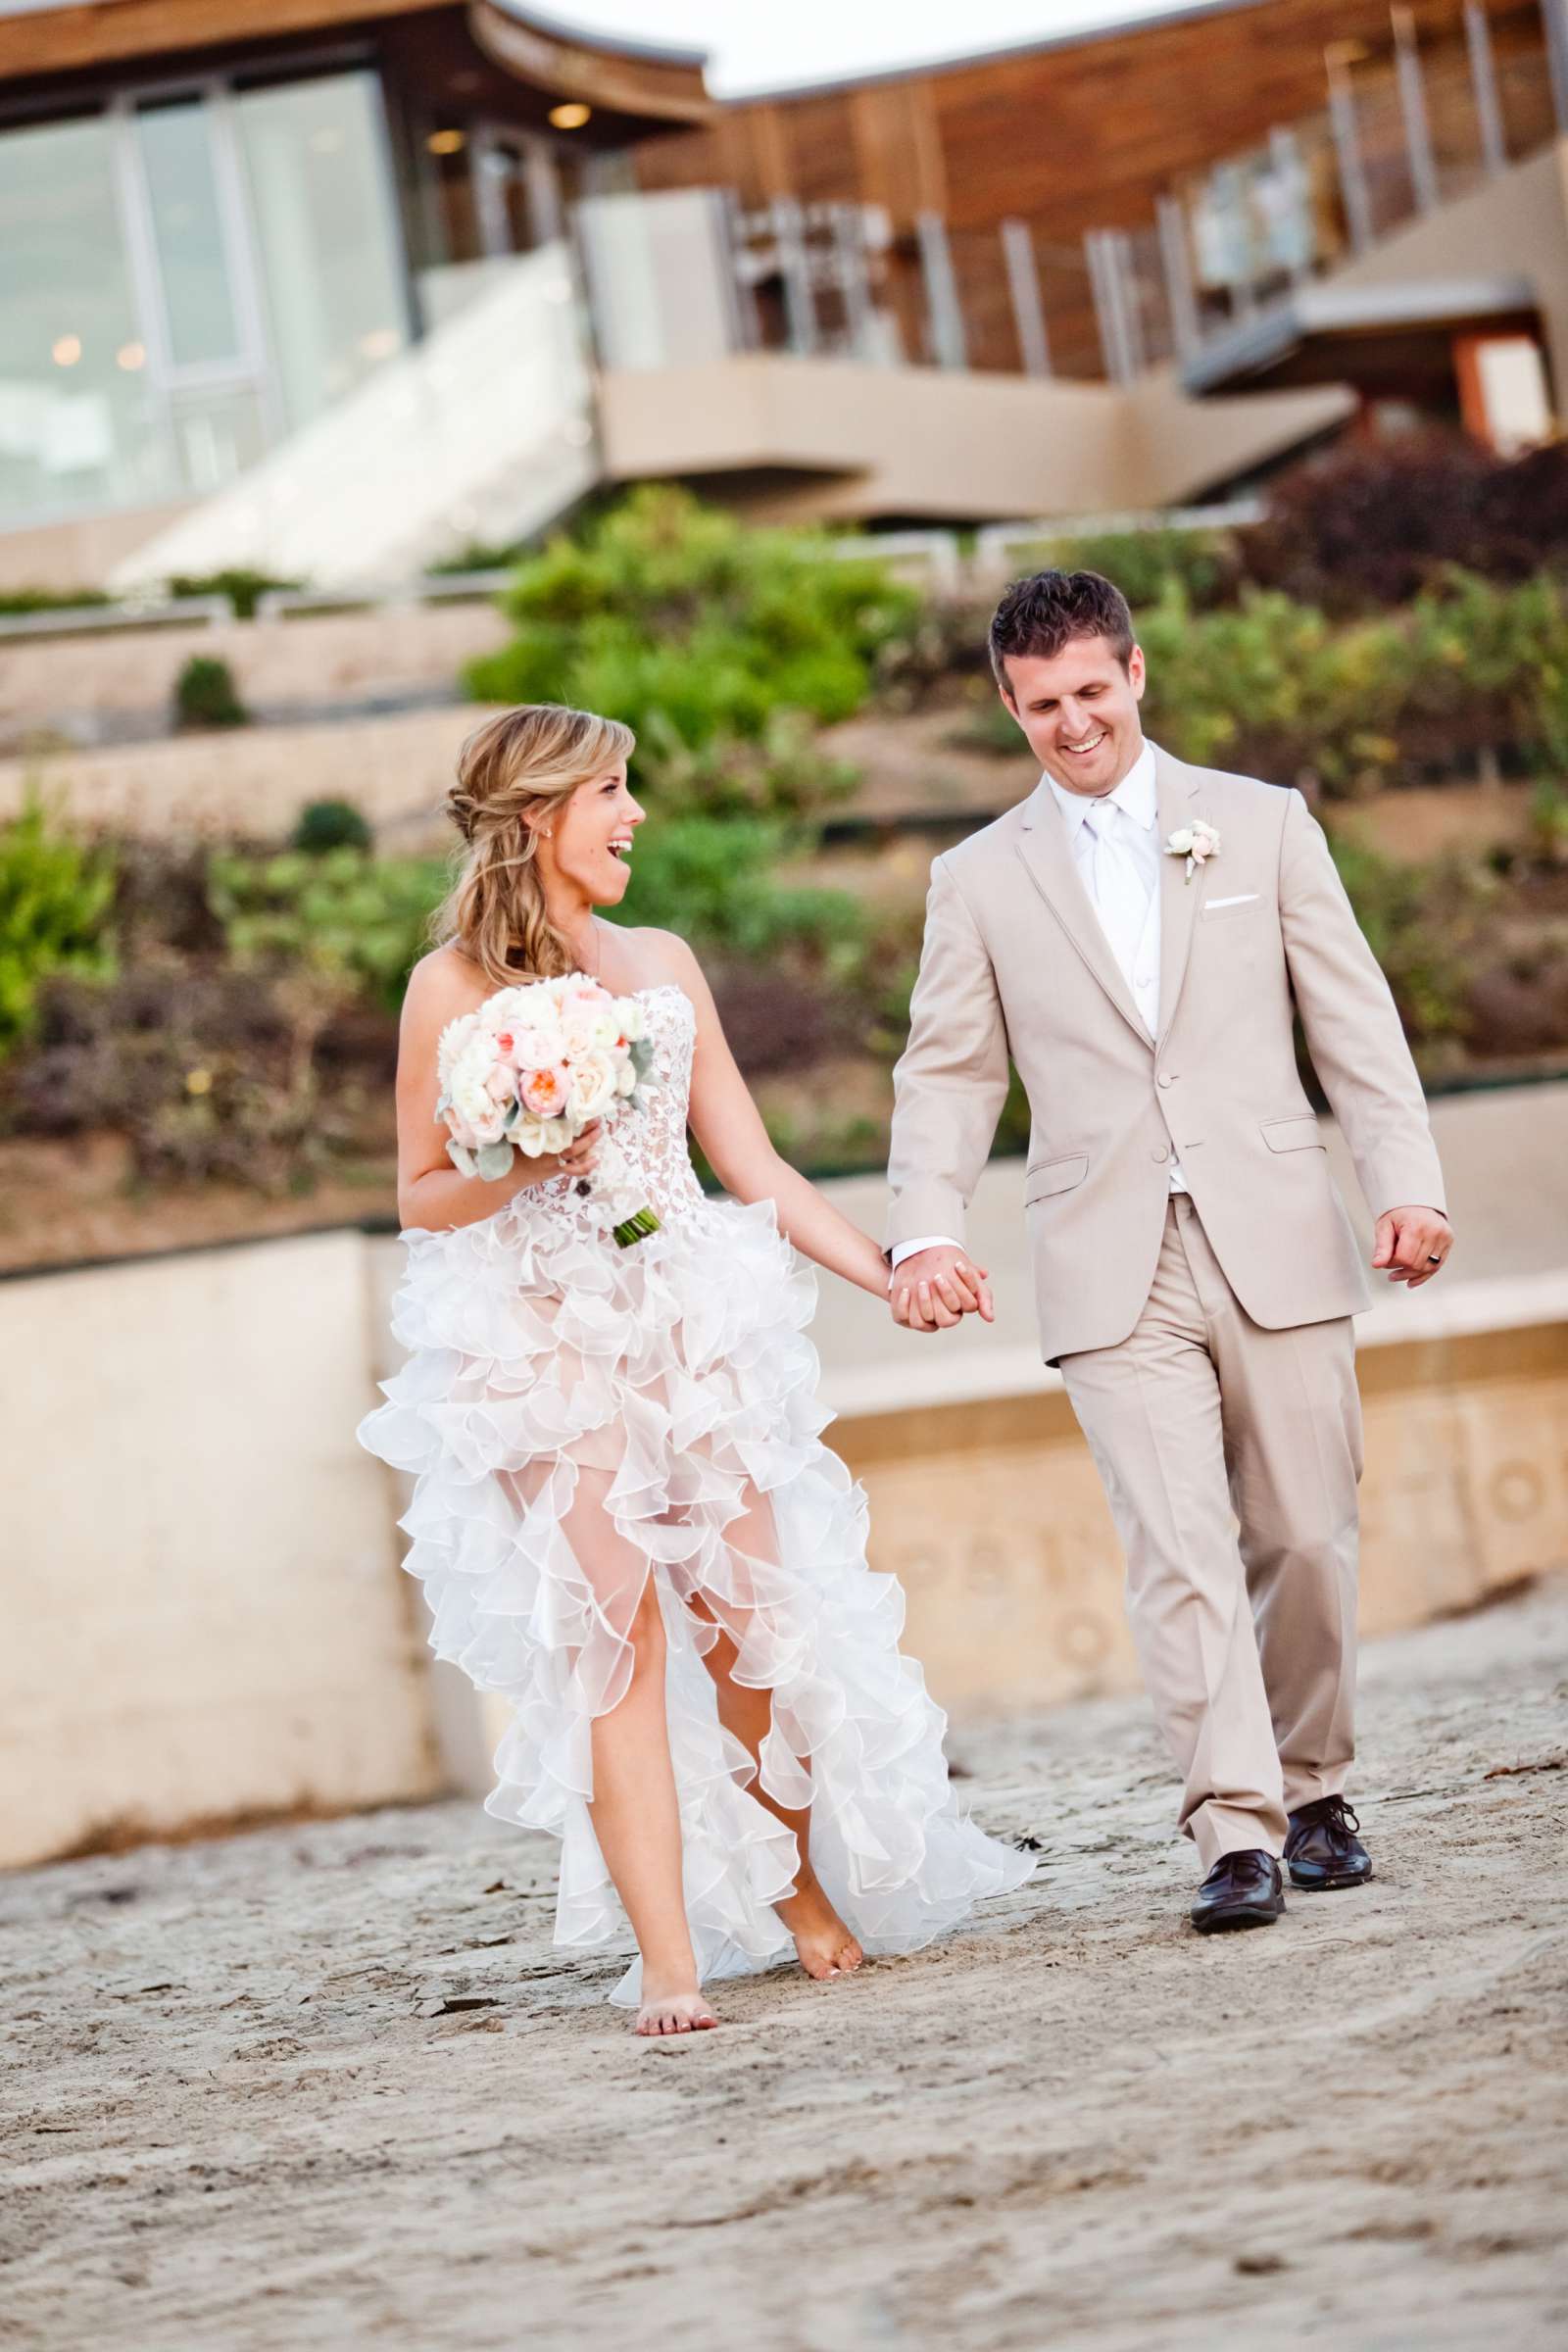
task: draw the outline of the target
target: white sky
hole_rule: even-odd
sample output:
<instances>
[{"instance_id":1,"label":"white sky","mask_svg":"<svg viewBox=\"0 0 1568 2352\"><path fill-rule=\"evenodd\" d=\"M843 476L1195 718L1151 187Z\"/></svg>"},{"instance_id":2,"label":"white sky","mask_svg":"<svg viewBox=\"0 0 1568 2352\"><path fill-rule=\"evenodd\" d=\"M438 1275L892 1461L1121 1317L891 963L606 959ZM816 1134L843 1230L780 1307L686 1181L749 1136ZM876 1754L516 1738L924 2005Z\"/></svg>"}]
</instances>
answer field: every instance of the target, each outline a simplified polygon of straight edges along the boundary
<instances>
[{"instance_id":1,"label":"white sky","mask_svg":"<svg viewBox=\"0 0 1568 2352\"><path fill-rule=\"evenodd\" d=\"M715 95L726 97L916 65L1042 40L1103 24L1178 13L1193 0L538 0L541 17L587 31L710 50L708 83Z\"/></svg>"}]
</instances>

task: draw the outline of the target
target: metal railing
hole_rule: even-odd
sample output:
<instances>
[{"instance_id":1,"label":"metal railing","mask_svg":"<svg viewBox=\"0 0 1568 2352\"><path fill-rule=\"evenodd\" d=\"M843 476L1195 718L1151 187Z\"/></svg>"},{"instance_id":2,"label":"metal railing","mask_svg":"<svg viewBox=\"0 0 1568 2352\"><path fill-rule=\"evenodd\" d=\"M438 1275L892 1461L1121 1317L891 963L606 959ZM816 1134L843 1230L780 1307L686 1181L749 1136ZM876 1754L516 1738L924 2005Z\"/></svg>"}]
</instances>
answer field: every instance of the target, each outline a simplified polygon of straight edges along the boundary
<instances>
[{"instance_id":1,"label":"metal railing","mask_svg":"<svg viewBox=\"0 0 1568 2352\"><path fill-rule=\"evenodd\" d=\"M915 577L940 598L990 589L1012 568L1012 558L1106 534L1243 528L1263 518L1266 502L1253 498L1187 508L1018 519L986 526L972 535L942 527L887 532L846 532L830 538L830 552L843 561L871 560ZM515 575L508 566L458 573L437 573L339 590L275 590L257 598L253 621L264 626L289 618L347 612L387 613L435 603L488 600L504 592ZM237 619L228 597L209 596L56 610L43 613L0 617L0 638L112 632L197 620L215 624Z\"/></svg>"},{"instance_id":2,"label":"metal railing","mask_svg":"<svg viewBox=\"0 0 1568 2352\"><path fill-rule=\"evenodd\" d=\"M1522 6L1467 0L1452 34L1419 41L1412 12L1402 5L1391 8L1389 44L1380 55L1333 47L1325 54L1326 105L1320 113L1273 130L1261 145L1195 173L1158 203L1153 220L1137 229L1095 231L1089 238L1101 346L1110 380L1125 381L1161 358L1183 361L1398 229L1484 184L1568 130L1568 0L1529 0Z\"/></svg>"},{"instance_id":3,"label":"metal railing","mask_svg":"<svg viewBox=\"0 0 1568 2352\"><path fill-rule=\"evenodd\" d=\"M74 607L54 607L24 613L0 614L0 639L34 639L134 629L142 630L194 622L212 625L234 620L234 607L228 595L210 595Z\"/></svg>"},{"instance_id":4,"label":"metal railing","mask_svg":"<svg viewBox=\"0 0 1568 2352\"><path fill-rule=\"evenodd\" d=\"M1092 229L1079 245L1064 244L1050 220L1015 218L988 230L958 228L927 212L901 234L879 207L780 199L752 212L724 199L739 345L808 356L1127 382L1160 363L1183 361L1206 342L1405 224L1501 172L1568 129L1568 0L1466 0L1451 31L1419 38L1411 10L1396 4L1381 52L1342 43L1326 51L1324 108L1172 187L1143 223Z\"/></svg>"}]
</instances>

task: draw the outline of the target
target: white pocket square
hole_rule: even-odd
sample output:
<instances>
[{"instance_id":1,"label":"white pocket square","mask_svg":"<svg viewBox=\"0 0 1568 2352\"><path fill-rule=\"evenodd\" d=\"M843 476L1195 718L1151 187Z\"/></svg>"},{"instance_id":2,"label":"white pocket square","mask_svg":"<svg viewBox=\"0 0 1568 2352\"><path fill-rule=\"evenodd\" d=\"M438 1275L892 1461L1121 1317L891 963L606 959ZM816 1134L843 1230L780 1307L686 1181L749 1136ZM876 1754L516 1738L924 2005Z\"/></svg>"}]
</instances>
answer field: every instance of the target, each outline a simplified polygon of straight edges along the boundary
<instances>
[{"instance_id":1,"label":"white pocket square","mask_svg":"<svg viewBox=\"0 0 1568 2352\"><path fill-rule=\"evenodd\" d=\"M1245 893L1233 896L1210 900L1205 903L1205 912L1211 912L1226 907L1255 901L1261 894L1253 893Z\"/></svg>"}]
</instances>

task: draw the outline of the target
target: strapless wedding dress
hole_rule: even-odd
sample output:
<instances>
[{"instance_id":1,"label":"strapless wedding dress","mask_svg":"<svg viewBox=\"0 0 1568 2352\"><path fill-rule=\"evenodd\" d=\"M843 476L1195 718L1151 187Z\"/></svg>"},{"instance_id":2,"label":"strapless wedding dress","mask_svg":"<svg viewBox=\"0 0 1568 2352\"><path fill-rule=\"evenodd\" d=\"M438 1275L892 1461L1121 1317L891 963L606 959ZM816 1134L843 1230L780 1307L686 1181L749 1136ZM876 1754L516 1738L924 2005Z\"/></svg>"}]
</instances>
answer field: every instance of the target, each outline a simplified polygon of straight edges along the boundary
<instances>
[{"instance_id":1,"label":"strapless wedding dress","mask_svg":"<svg viewBox=\"0 0 1568 2352\"><path fill-rule=\"evenodd\" d=\"M685 992L673 985L642 990L659 1085L647 1109L618 1120L614 1135L662 1228L624 1252L612 1240L608 1206L564 1179L526 1189L489 1219L445 1233L411 1229L392 1329L411 1354L358 1433L369 1450L417 1479L403 1524L432 1616L431 1647L512 1707L487 1810L562 1839L557 1944L593 1949L623 1943L628 1935L590 1823L592 1721L618 1702L630 1671L627 1631L648 1576L655 1578L668 1639L667 1720L682 1819L686 1906L704 1980L779 1965L795 1948L772 1905L793 1885L793 1838L752 1792L753 1758L721 1725L703 1654L718 1621L740 1649L735 1679L772 1691L772 1729L761 1752L761 1782L787 1807L812 1806L811 1860L829 1897L869 1954L910 1951L953 1928L979 1898L1017 1886L1033 1865L972 1825L956 1801L942 1751L945 1718L898 1645L906 1604L897 1580L867 1568L865 1497L821 1440L817 1356L804 1333L815 1306L815 1278L779 1233L772 1207L709 1200L696 1182L685 1136L695 1016ZM636 1964L610 1997L636 2002Z\"/></svg>"}]
</instances>

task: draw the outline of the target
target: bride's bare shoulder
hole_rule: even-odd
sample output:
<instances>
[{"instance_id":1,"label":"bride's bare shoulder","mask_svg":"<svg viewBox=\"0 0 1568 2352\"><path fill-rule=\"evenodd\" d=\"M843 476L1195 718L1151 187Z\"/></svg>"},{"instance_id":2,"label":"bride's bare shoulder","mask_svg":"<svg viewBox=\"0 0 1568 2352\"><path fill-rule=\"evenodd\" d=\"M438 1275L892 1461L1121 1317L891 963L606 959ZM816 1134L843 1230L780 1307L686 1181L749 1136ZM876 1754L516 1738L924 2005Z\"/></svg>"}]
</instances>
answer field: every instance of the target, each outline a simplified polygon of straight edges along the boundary
<instances>
[{"instance_id":1,"label":"bride's bare shoulder","mask_svg":"<svg viewBox=\"0 0 1568 2352\"><path fill-rule=\"evenodd\" d=\"M441 1024L478 1006L491 992L480 968L453 945L442 945L424 956L412 969L404 996L404 1021Z\"/></svg>"},{"instance_id":2,"label":"bride's bare shoulder","mask_svg":"<svg viewBox=\"0 0 1568 2352\"><path fill-rule=\"evenodd\" d=\"M628 928L620 933L637 975L635 985L643 987L671 983L690 989L693 981L701 977L700 967L688 942L671 932L652 927Z\"/></svg>"}]
</instances>

